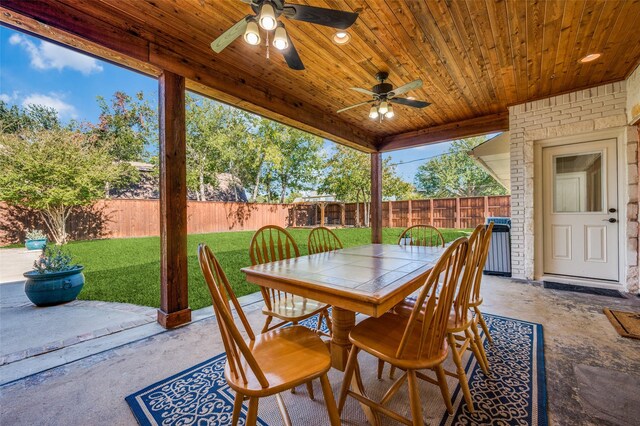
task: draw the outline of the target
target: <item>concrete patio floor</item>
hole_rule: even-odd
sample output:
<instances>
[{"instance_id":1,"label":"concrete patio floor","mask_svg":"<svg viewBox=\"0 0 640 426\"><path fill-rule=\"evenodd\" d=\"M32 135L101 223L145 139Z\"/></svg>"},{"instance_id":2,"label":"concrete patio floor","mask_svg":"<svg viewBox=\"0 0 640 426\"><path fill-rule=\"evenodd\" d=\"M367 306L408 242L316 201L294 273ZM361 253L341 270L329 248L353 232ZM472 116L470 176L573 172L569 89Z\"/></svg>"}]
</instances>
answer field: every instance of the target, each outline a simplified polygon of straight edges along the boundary
<instances>
[{"instance_id":1,"label":"concrete patio floor","mask_svg":"<svg viewBox=\"0 0 640 426\"><path fill-rule=\"evenodd\" d=\"M550 424L569 425L632 425L640 415L640 341L619 337L602 312L603 307L640 311L640 298L620 299L544 289L540 286L493 277L486 277L483 291L485 299L483 311L543 324ZM223 351L217 327L208 307L196 313L197 321L178 329L154 334L11 383L0 387L0 423L15 425L73 425L77 424L108 425L132 425L137 424L124 400L125 396L207 359ZM259 329L263 321L259 296L252 295L241 299L254 329Z\"/></svg>"}]
</instances>

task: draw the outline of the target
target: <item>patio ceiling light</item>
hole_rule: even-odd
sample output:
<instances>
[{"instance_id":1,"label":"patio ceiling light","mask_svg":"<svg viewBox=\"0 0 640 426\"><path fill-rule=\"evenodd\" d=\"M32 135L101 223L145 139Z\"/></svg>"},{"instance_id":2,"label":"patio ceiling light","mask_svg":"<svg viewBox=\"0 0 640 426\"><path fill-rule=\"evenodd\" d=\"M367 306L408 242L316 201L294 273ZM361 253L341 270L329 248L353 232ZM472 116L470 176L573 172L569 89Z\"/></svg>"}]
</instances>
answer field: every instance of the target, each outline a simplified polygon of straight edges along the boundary
<instances>
[{"instance_id":1,"label":"patio ceiling light","mask_svg":"<svg viewBox=\"0 0 640 426\"><path fill-rule=\"evenodd\" d=\"M381 115L385 115L389 110L389 105L387 101L382 101L379 106L378 111Z\"/></svg>"},{"instance_id":2,"label":"patio ceiling light","mask_svg":"<svg viewBox=\"0 0 640 426\"><path fill-rule=\"evenodd\" d=\"M288 37L284 26L281 22L276 29L273 41L273 45L276 49L281 50L285 50L289 46Z\"/></svg>"},{"instance_id":3,"label":"patio ceiling light","mask_svg":"<svg viewBox=\"0 0 640 426\"><path fill-rule=\"evenodd\" d=\"M341 45L346 44L349 42L351 38L350 34L344 31L338 31L333 35L332 39L335 44Z\"/></svg>"},{"instance_id":4,"label":"patio ceiling light","mask_svg":"<svg viewBox=\"0 0 640 426\"><path fill-rule=\"evenodd\" d=\"M274 30L277 26L277 22L274 8L270 1L265 1L262 5L260 10L259 17L259 23L261 28L268 31Z\"/></svg>"},{"instance_id":5,"label":"patio ceiling light","mask_svg":"<svg viewBox=\"0 0 640 426\"><path fill-rule=\"evenodd\" d=\"M258 45L260 42L260 38L259 29L257 24L255 20L250 20L247 25L244 36L244 40L251 45Z\"/></svg>"},{"instance_id":6,"label":"patio ceiling light","mask_svg":"<svg viewBox=\"0 0 640 426\"><path fill-rule=\"evenodd\" d=\"M371 107L370 111L369 116L371 119L375 119L378 118L379 114L376 106L375 105Z\"/></svg>"},{"instance_id":7,"label":"patio ceiling light","mask_svg":"<svg viewBox=\"0 0 640 426\"><path fill-rule=\"evenodd\" d=\"M387 112L385 114L385 118L389 119L394 117L395 113L394 115L393 106L390 104L389 104Z\"/></svg>"},{"instance_id":8,"label":"patio ceiling light","mask_svg":"<svg viewBox=\"0 0 640 426\"><path fill-rule=\"evenodd\" d=\"M585 56L578 61L581 63L586 63L591 62L601 57L601 53L593 53Z\"/></svg>"}]
</instances>

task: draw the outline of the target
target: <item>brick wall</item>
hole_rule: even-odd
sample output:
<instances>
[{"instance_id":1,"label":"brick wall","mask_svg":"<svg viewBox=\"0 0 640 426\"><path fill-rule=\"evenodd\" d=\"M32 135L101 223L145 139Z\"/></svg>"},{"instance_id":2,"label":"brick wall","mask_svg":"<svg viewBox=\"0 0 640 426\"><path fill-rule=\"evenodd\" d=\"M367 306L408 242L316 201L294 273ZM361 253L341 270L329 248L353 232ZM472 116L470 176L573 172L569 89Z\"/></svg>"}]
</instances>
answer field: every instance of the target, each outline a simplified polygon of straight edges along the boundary
<instances>
[{"instance_id":1,"label":"brick wall","mask_svg":"<svg viewBox=\"0 0 640 426\"><path fill-rule=\"evenodd\" d=\"M512 264L513 276L517 278L534 279L534 141L564 136L583 134L602 129L621 128L627 125L626 104L627 100L625 82L619 82L513 106L509 108L510 119L511 168L512 222ZM627 126L626 139L626 170L622 171L625 175L628 187L622 191L627 212L627 253L620 253L626 261L626 286L629 291L637 291L637 259L638 163L638 133L635 127Z\"/></svg>"}]
</instances>

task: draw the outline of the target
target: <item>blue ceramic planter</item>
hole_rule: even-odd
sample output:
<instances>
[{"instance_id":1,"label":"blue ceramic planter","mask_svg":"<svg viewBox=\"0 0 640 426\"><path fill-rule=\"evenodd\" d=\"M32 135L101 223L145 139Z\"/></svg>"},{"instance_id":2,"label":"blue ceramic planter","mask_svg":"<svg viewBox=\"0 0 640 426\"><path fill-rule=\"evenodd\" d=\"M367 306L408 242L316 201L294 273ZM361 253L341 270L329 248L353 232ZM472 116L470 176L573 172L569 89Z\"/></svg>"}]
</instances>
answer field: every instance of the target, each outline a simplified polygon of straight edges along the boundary
<instances>
[{"instance_id":1,"label":"blue ceramic planter","mask_svg":"<svg viewBox=\"0 0 640 426\"><path fill-rule=\"evenodd\" d=\"M29 239L25 241L25 247L29 250L42 250L45 246L47 242L47 241L46 237L45 239L39 239L31 240Z\"/></svg>"},{"instance_id":2,"label":"blue ceramic planter","mask_svg":"<svg viewBox=\"0 0 640 426\"><path fill-rule=\"evenodd\" d=\"M26 272L22 275L27 278L25 285L25 292L28 298L37 306L49 306L68 302L75 299L81 290L85 282L84 276L82 272L84 267L79 265L74 269L67 271L46 273L42 274L35 271Z\"/></svg>"}]
</instances>

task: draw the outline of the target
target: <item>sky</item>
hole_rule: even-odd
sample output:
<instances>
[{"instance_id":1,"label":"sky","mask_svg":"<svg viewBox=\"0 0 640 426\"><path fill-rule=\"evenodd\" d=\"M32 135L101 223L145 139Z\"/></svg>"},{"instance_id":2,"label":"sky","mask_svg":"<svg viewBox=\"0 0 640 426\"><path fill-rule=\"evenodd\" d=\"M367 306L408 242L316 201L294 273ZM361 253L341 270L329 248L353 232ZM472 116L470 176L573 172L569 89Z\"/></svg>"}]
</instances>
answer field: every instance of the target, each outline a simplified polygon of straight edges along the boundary
<instances>
[{"instance_id":1,"label":"sky","mask_svg":"<svg viewBox=\"0 0 640 426\"><path fill-rule=\"evenodd\" d=\"M12 105L25 106L31 104L44 105L56 109L63 123L72 120L96 122L100 113L96 99L100 95L108 100L115 91L123 91L130 95L143 91L147 99L154 99L158 94L157 80L137 73L16 31L0 26L0 99ZM398 164L396 169L400 176L409 182L413 182L418 167L428 158L442 154L448 150L449 143L433 145L391 152L383 155L383 159L392 156L392 162ZM326 140L325 149L329 151L334 144Z\"/></svg>"}]
</instances>

